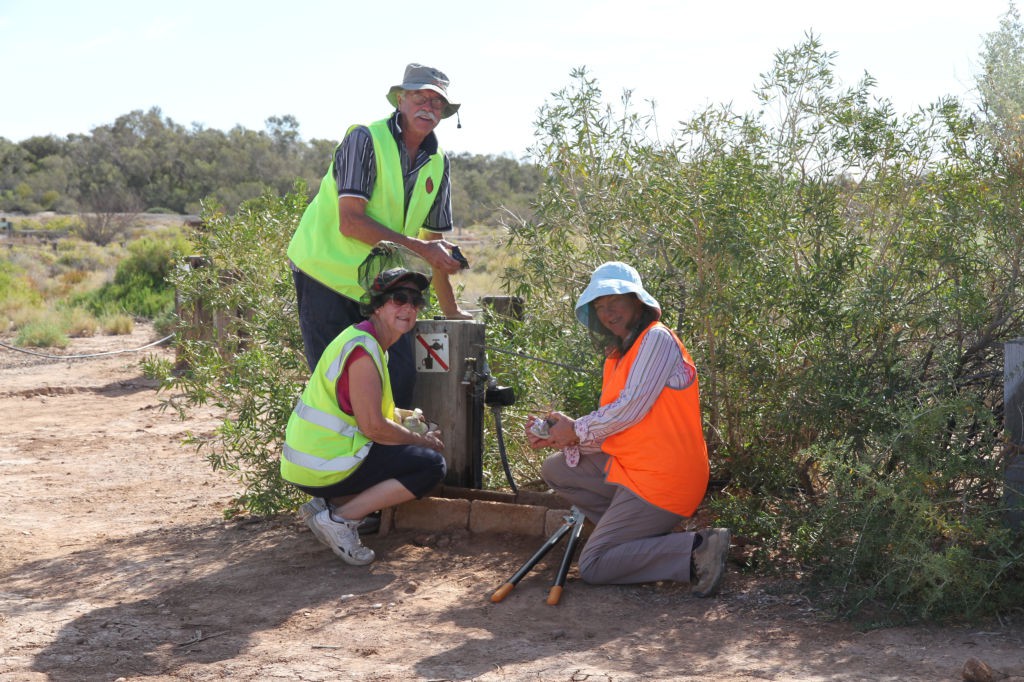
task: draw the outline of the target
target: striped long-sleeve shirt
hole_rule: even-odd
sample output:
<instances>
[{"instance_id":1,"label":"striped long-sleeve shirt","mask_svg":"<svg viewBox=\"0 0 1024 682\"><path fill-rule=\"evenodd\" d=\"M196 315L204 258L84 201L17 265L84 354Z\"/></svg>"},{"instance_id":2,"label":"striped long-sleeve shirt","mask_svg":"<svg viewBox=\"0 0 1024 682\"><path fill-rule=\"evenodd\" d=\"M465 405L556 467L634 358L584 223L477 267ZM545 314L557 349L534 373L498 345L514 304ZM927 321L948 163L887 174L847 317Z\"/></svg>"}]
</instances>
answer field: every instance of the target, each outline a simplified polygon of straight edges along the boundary
<instances>
[{"instance_id":1,"label":"striped long-sleeve shirt","mask_svg":"<svg viewBox=\"0 0 1024 682\"><path fill-rule=\"evenodd\" d=\"M656 326L647 333L643 339L625 386L616 400L575 421L575 432L580 441L579 445L565 449L567 461L573 466L578 460L578 455L599 452L604 439L641 421L646 415L665 386L675 390L681 390L690 386L696 379L696 370L694 366L685 362L673 337L667 328Z\"/></svg>"}]
</instances>

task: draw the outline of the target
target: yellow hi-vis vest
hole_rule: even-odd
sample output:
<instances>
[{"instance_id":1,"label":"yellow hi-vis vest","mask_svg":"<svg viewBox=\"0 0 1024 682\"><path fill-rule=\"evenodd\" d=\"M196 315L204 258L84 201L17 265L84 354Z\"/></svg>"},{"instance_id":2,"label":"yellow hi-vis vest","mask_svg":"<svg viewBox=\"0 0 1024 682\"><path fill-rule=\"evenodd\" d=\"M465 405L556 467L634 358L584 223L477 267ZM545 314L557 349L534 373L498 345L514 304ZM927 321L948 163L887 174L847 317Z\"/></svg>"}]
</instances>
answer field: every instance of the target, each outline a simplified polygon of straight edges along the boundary
<instances>
[{"instance_id":1,"label":"yellow hi-vis vest","mask_svg":"<svg viewBox=\"0 0 1024 682\"><path fill-rule=\"evenodd\" d=\"M313 487L329 486L344 479L355 470L367 455L373 443L359 429L354 417L343 412L337 402L337 384L350 354L357 347L363 348L373 360L381 377L382 393L381 411L385 417L393 419L395 406L391 390L386 353L372 335L350 326L335 338L325 350L288 421L280 463L280 472L283 479L292 483Z\"/></svg>"},{"instance_id":2,"label":"yellow hi-vis vest","mask_svg":"<svg viewBox=\"0 0 1024 682\"><path fill-rule=\"evenodd\" d=\"M319 191L305 211L287 249L287 256L298 269L333 290L357 302L364 293L358 282L358 268L373 246L340 234L338 189L334 179L334 159L321 182ZM398 145L387 124L388 119L383 119L367 126L373 142L377 174L371 197L366 206L366 215L392 230L410 237L418 236L434 202L444 174L444 156L440 148L418 172L408 208L405 204L405 187Z\"/></svg>"}]
</instances>

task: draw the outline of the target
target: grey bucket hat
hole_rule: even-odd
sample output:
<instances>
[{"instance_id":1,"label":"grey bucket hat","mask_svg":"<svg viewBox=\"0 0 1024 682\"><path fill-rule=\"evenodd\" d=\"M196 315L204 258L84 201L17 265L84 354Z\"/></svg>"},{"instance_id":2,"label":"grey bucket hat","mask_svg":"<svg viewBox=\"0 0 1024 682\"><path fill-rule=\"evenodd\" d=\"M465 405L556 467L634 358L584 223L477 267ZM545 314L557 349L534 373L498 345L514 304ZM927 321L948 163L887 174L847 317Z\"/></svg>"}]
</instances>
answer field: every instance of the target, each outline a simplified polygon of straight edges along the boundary
<instances>
[{"instance_id":1,"label":"grey bucket hat","mask_svg":"<svg viewBox=\"0 0 1024 682\"><path fill-rule=\"evenodd\" d=\"M448 118L457 112L461 104L451 102L447 91L450 81L444 73L437 69L419 64L412 63L407 65L402 83L391 87L387 95L387 100L392 106L397 108L397 96L400 91L423 90L432 90L443 97L447 102L440 118Z\"/></svg>"},{"instance_id":2,"label":"grey bucket hat","mask_svg":"<svg viewBox=\"0 0 1024 682\"><path fill-rule=\"evenodd\" d=\"M603 329L592 309L591 303L596 299L607 295L632 293L636 295L643 304L655 310L659 319L661 314L660 304L644 288L639 274L635 268L622 262L606 262L598 267L593 273L589 284L577 301L575 307L575 314L579 322L589 329L599 332Z\"/></svg>"}]
</instances>

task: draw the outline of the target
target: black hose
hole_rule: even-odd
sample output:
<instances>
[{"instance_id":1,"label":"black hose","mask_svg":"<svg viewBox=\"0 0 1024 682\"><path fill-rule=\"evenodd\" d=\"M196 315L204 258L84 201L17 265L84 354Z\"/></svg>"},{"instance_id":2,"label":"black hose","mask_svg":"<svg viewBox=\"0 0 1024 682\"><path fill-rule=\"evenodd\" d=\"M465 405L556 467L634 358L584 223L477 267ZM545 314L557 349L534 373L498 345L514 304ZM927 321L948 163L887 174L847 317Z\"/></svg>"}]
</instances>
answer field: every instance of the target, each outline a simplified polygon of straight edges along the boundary
<instances>
[{"instance_id":1,"label":"black hose","mask_svg":"<svg viewBox=\"0 0 1024 682\"><path fill-rule=\"evenodd\" d=\"M502 464L505 474L513 493L517 493L518 490L513 478L508 461L503 437L503 433L501 417L501 410L500 406L496 405L491 407L494 416L498 446Z\"/></svg>"}]
</instances>

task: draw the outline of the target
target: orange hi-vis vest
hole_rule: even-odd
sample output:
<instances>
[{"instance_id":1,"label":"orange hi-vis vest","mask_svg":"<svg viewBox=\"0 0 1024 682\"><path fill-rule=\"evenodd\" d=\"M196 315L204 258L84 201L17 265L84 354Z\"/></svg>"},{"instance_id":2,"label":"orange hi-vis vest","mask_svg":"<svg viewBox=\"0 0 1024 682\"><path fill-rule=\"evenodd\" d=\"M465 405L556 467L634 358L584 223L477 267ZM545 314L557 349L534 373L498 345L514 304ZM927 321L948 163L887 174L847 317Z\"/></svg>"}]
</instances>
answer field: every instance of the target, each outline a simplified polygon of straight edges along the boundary
<instances>
[{"instance_id":1,"label":"orange hi-vis vest","mask_svg":"<svg viewBox=\"0 0 1024 682\"><path fill-rule=\"evenodd\" d=\"M685 517L693 514L704 497L709 479L709 465L700 412L697 377L687 389L677 390L664 387L648 413L640 422L605 439L600 448L610 456L606 470L606 481L624 486L655 506ZM604 365L603 386L600 401L601 407L615 401L625 386L643 339L658 322L654 322L644 330L624 356L607 358ZM682 342L672 333L685 361L692 366L693 362Z\"/></svg>"}]
</instances>

